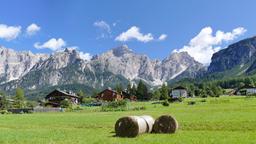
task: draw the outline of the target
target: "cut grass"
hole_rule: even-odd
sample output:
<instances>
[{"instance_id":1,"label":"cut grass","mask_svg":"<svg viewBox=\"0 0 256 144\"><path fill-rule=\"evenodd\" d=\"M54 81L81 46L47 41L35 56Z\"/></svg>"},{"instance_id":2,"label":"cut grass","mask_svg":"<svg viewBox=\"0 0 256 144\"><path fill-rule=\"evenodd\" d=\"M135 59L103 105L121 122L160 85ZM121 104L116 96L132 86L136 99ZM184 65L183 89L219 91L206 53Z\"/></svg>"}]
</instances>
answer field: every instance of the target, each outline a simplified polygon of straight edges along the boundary
<instances>
[{"instance_id":1,"label":"cut grass","mask_svg":"<svg viewBox=\"0 0 256 144\"><path fill-rule=\"evenodd\" d=\"M165 107L160 104L151 104L151 102L138 102L130 104L133 106L145 106L147 110L139 111L134 111L100 112L100 108L90 108L86 107L83 111L79 112L53 113L40 113L16 115L0 115L0 143L3 144L8 143L12 144L16 143L27 144L42 144L49 143L53 144L57 143L64 144L68 144L72 143L79 144L87 143L98 144L104 144L135 143L160 144L164 143L179 144L190 143L199 144L220 144L233 143L231 144L252 143L256 143L256 98L247 99L244 97L222 97L218 98L207 98L205 102L200 102L203 100L199 98L190 98L181 103L172 103L169 107ZM156 118L163 114L172 114L178 121L180 126L178 132L174 134L144 134L134 138L119 138L114 136L114 125L117 119L123 116L134 115L151 115ZM196 101L196 105L187 105L188 101Z\"/></svg>"}]
</instances>

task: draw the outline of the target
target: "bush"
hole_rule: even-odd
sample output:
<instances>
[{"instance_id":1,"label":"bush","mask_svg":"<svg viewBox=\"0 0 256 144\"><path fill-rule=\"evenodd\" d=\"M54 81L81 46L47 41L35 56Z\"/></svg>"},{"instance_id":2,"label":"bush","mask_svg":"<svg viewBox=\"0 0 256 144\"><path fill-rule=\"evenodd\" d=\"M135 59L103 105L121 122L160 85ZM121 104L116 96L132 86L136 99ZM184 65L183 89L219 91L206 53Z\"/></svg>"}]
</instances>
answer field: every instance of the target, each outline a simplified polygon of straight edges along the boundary
<instances>
[{"instance_id":1,"label":"bush","mask_svg":"<svg viewBox=\"0 0 256 144\"><path fill-rule=\"evenodd\" d=\"M199 101L201 102L206 102L207 100L206 99L202 99L202 100Z\"/></svg>"},{"instance_id":2,"label":"bush","mask_svg":"<svg viewBox=\"0 0 256 144\"><path fill-rule=\"evenodd\" d=\"M106 103L101 106L101 110L104 111L124 111L128 109L127 106L128 106L128 102L126 100L122 100L120 101L114 101L107 103Z\"/></svg>"},{"instance_id":3,"label":"bush","mask_svg":"<svg viewBox=\"0 0 256 144\"><path fill-rule=\"evenodd\" d=\"M90 97L86 97L82 99L82 104L90 104L94 102L95 100L95 99Z\"/></svg>"},{"instance_id":4,"label":"bush","mask_svg":"<svg viewBox=\"0 0 256 144\"><path fill-rule=\"evenodd\" d=\"M161 104L164 106L169 106L169 102L166 100Z\"/></svg>"},{"instance_id":5,"label":"bush","mask_svg":"<svg viewBox=\"0 0 256 144\"><path fill-rule=\"evenodd\" d=\"M83 110L83 108L77 105L73 108L73 111L79 111Z\"/></svg>"},{"instance_id":6,"label":"bush","mask_svg":"<svg viewBox=\"0 0 256 144\"><path fill-rule=\"evenodd\" d=\"M126 100L122 100L120 101L115 101L108 103L108 107L111 108L125 107L127 106L127 101Z\"/></svg>"},{"instance_id":7,"label":"bush","mask_svg":"<svg viewBox=\"0 0 256 144\"><path fill-rule=\"evenodd\" d=\"M183 98L181 97L177 98L171 98L167 100L172 103L175 102L182 102L183 100Z\"/></svg>"},{"instance_id":8,"label":"bush","mask_svg":"<svg viewBox=\"0 0 256 144\"><path fill-rule=\"evenodd\" d=\"M0 110L0 114L9 114L11 113L6 110Z\"/></svg>"},{"instance_id":9,"label":"bush","mask_svg":"<svg viewBox=\"0 0 256 144\"><path fill-rule=\"evenodd\" d=\"M37 103L33 101L28 101L26 105L27 105L27 108L32 108L36 107Z\"/></svg>"},{"instance_id":10,"label":"bush","mask_svg":"<svg viewBox=\"0 0 256 144\"><path fill-rule=\"evenodd\" d=\"M188 105L195 105L196 103L196 101L190 101L189 100Z\"/></svg>"},{"instance_id":11,"label":"bush","mask_svg":"<svg viewBox=\"0 0 256 144\"><path fill-rule=\"evenodd\" d=\"M146 110L146 107L144 106L140 106L142 107L135 107L131 110L137 111L144 110Z\"/></svg>"},{"instance_id":12,"label":"bush","mask_svg":"<svg viewBox=\"0 0 256 144\"><path fill-rule=\"evenodd\" d=\"M69 100L65 99L64 101L63 99L60 103L61 108L72 108L72 104Z\"/></svg>"}]
</instances>

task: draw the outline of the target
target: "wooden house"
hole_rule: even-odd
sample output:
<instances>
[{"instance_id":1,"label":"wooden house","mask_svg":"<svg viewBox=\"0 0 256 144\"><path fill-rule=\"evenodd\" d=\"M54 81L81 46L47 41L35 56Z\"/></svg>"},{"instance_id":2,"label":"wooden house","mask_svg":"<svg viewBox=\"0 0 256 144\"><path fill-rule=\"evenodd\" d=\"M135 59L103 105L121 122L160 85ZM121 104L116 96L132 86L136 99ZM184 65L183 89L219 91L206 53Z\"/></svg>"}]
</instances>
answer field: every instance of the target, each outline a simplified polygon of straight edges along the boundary
<instances>
[{"instance_id":1,"label":"wooden house","mask_svg":"<svg viewBox=\"0 0 256 144\"><path fill-rule=\"evenodd\" d=\"M116 91L110 89L106 89L102 91L103 92L98 93L96 97L98 100L107 101L112 101L123 100L123 96L122 95L117 93Z\"/></svg>"},{"instance_id":2,"label":"wooden house","mask_svg":"<svg viewBox=\"0 0 256 144\"><path fill-rule=\"evenodd\" d=\"M173 88L170 94L171 98L175 99L178 98L182 98L180 97L184 98L188 97L188 93L186 88L181 86L179 86L174 88Z\"/></svg>"},{"instance_id":3,"label":"wooden house","mask_svg":"<svg viewBox=\"0 0 256 144\"><path fill-rule=\"evenodd\" d=\"M117 92L113 90L109 89L106 89L104 90L98 94L97 94L96 98L99 100L106 101L116 101L125 99L129 99L133 101L134 101L138 98L136 96L132 96L127 93L123 91L120 93Z\"/></svg>"},{"instance_id":4,"label":"wooden house","mask_svg":"<svg viewBox=\"0 0 256 144\"><path fill-rule=\"evenodd\" d=\"M75 93L63 91L57 89L55 90L50 93L45 97L46 103L45 105L48 106L56 107L60 107L62 101L66 99L67 100L68 100L73 104L78 104L79 100L79 98Z\"/></svg>"},{"instance_id":5,"label":"wooden house","mask_svg":"<svg viewBox=\"0 0 256 144\"><path fill-rule=\"evenodd\" d=\"M124 99L128 99L132 101L136 101L137 99L137 97L126 92L127 91L122 91L121 94L122 95Z\"/></svg>"}]
</instances>

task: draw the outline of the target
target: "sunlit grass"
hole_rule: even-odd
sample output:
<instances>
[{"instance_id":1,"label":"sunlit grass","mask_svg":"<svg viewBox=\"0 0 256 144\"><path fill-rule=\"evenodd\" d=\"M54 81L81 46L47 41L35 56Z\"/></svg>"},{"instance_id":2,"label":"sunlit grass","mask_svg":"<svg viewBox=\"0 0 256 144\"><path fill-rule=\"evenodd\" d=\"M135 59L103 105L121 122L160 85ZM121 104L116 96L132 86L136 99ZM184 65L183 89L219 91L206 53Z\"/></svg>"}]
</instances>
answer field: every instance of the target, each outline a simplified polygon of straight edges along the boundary
<instances>
[{"instance_id":1,"label":"sunlit grass","mask_svg":"<svg viewBox=\"0 0 256 144\"><path fill-rule=\"evenodd\" d=\"M86 108L80 112L52 113L42 113L15 115L0 115L0 143L25 143L23 144L32 143L36 144L55 143L107 143L111 144L124 143L147 143L151 144L176 143L182 144L193 143L197 144L202 143L209 144L214 143L218 144L223 143L235 143L239 144L244 143L256 143L256 98L234 97L222 97L220 98L207 98L206 101L202 101L202 98L190 98L181 103L170 104L170 107L165 107L160 104L150 104L153 102L140 102L132 103L131 106L145 106L147 110L138 111L100 112L100 108ZM155 118L163 114L170 114L176 117L179 123L180 127L179 131L175 134L144 134L134 138L120 138L114 137L114 131L113 127L116 120L120 117L130 115L151 115ZM196 105L188 105L188 101L195 101Z\"/></svg>"}]
</instances>

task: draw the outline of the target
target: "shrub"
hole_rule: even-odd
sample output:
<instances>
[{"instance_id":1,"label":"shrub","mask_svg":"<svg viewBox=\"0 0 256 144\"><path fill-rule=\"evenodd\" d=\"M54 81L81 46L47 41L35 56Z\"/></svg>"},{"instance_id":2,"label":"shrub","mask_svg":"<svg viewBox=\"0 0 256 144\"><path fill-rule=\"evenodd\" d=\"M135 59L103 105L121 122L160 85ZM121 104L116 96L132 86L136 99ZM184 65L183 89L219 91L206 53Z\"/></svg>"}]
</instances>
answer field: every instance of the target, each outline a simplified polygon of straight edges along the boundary
<instances>
[{"instance_id":1,"label":"shrub","mask_svg":"<svg viewBox=\"0 0 256 144\"><path fill-rule=\"evenodd\" d=\"M0 113L3 114L9 114L11 113L6 110L0 110Z\"/></svg>"},{"instance_id":2,"label":"shrub","mask_svg":"<svg viewBox=\"0 0 256 144\"><path fill-rule=\"evenodd\" d=\"M26 103L27 107L28 108L32 108L36 107L37 103L33 101L29 101Z\"/></svg>"},{"instance_id":3,"label":"shrub","mask_svg":"<svg viewBox=\"0 0 256 144\"><path fill-rule=\"evenodd\" d=\"M65 99L61 101L60 104L61 108L71 108L72 106L72 104L69 100Z\"/></svg>"},{"instance_id":4,"label":"shrub","mask_svg":"<svg viewBox=\"0 0 256 144\"><path fill-rule=\"evenodd\" d=\"M115 101L108 103L108 107L111 108L125 107L127 106L127 101L126 100L122 100L120 101Z\"/></svg>"},{"instance_id":5,"label":"shrub","mask_svg":"<svg viewBox=\"0 0 256 144\"><path fill-rule=\"evenodd\" d=\"M202 99L202 100L199 101L201 102L206 102L207 100L206 99Z\"/></svg>"},{"instance_id":6,"label":"shrub","mask_svg":"<svg viewBox=\"0 0 256 144\"><path fill-rule=\"evenodd\" d=\"M183 98L181 97L177 98L171 98L167 100L172 103L175 102L182 102L183 100Z\"/></svg>"},{"instance_id":7,"label":"shrub","mask_svg":"<svg viewBox=\"0 0 256 144\"><path fill-rule=\"evenodd\" d=\"M82 103L85 104L90 104L94 102L95 100L95 99L90 97L86 97L82 99Z\"/></svg>"},{"instance_id":8,"label":"shrub","mask_svg":"<svg viewBox=\"0 0 256 144\"><path fill-rule=\"evenodd\" d=\"M101 110L104 111L124 111L128 109L127 106L128 108L128 101L124 100L120 100L122 101L114 101L106 103L101 106Z\"/></svg>"},{"instance_id":9,"label":"shrub","mask_svg":"<svg viewBox=\"0 0 256 144\"><path fill-rule=\"evenodd\" d=\"M169 102L166 100L161 104L164 106L169 106Z\"/></svg>"},{"instance_id":10,"label":"shrub","mask_svg":"<svg viewBox=\"0 0 256 144\"><path fill-rule=\"evenodd\" d=\"M73 111L79 111L83 110L83 108L77 105L73 108Z\"/></svg>"},{"instance_id":11,"label":"shrub","mask_svg":"<svg viewBox=\"0 0 256 144\"><path fill-rule=\"evenodd\" d=\"M196 101L190 101L189 100L188 105L195 105L196 103Z\"/></svg>"},{"instance_id":12,"label":"shrub","mask_svg":"<svg viewBox=\"0 0 256 144\"><path fill-rule=\"evenodd\" d=\"M142 107L135 107L131 110L137 111L144 110L146 110L146 107L144 106L140 106Z\"/></svg>"}]
</instances>

